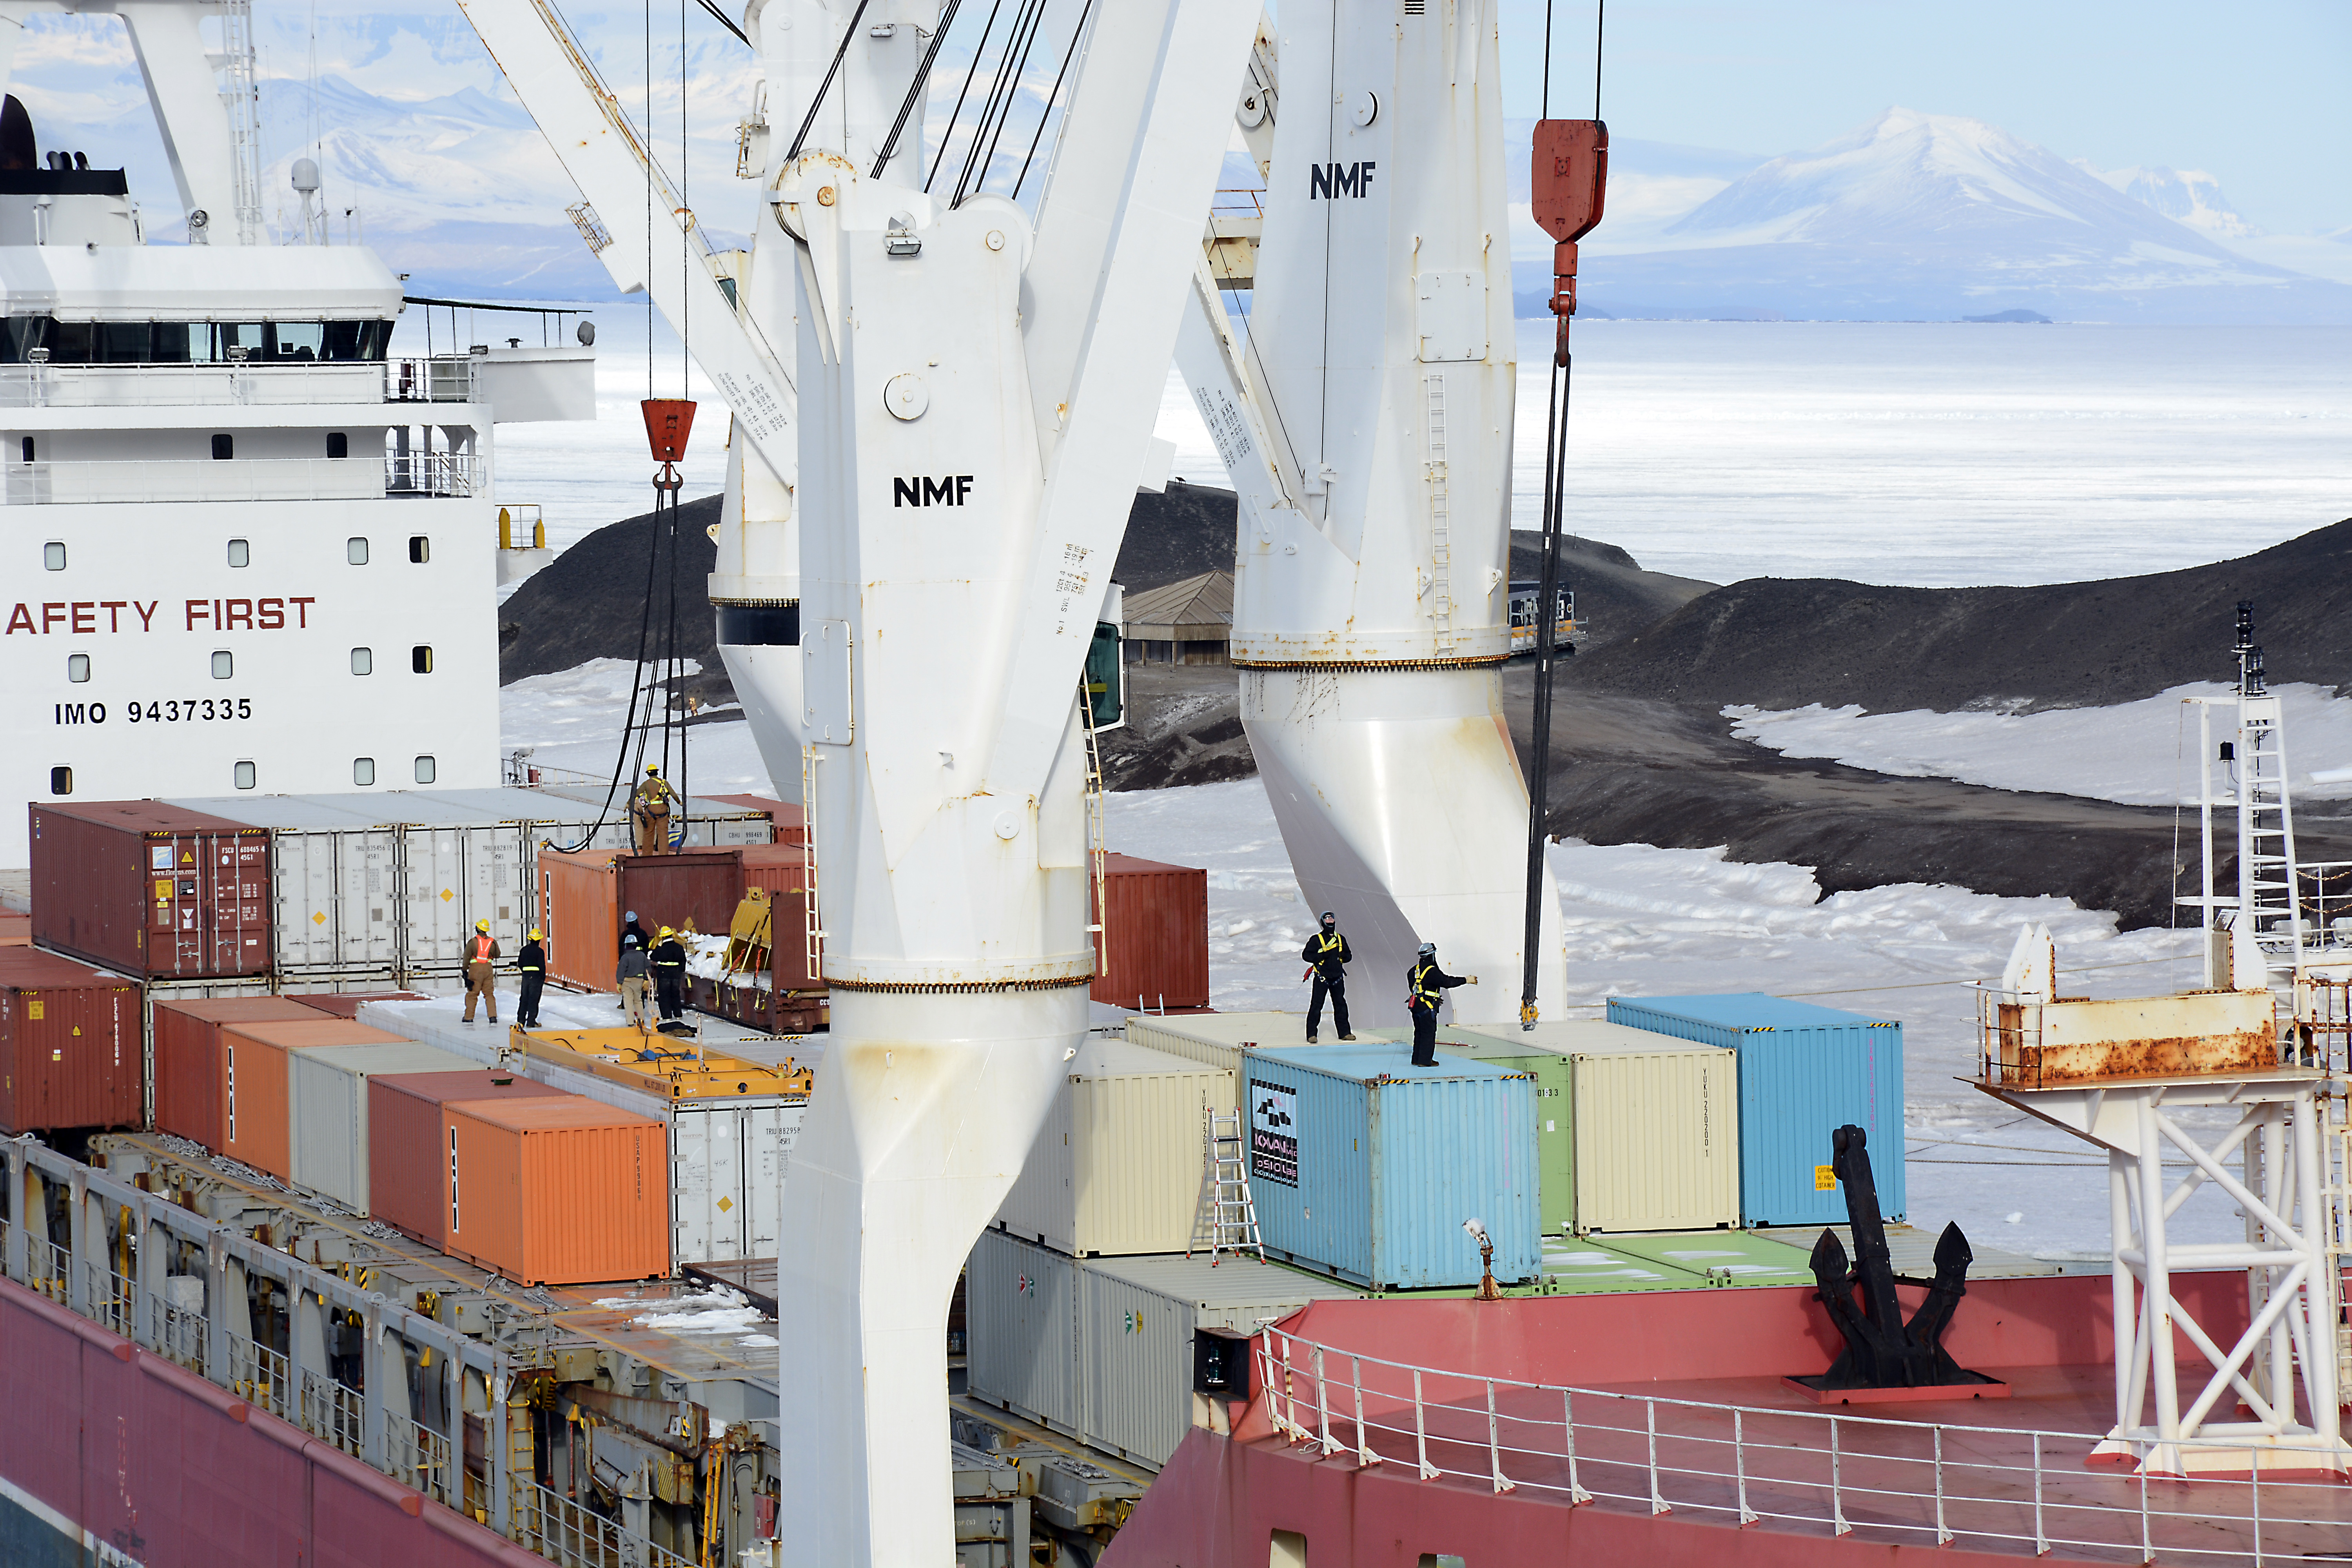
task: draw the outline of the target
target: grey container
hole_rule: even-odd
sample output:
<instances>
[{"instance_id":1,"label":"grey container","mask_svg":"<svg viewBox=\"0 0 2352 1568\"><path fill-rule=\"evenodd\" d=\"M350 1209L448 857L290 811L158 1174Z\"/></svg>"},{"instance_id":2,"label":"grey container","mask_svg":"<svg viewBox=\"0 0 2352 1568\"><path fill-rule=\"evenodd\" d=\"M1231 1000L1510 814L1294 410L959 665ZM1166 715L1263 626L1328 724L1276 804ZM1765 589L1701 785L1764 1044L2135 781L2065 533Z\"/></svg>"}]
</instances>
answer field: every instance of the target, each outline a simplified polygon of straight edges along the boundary
<instances>
[{"instance_id":1,"label":"grey container","mask_svg":"<svg viewBox=\"0 0 2352 1568\"><path fill-rule=\"evenodd\" d=\"M375 1075L462 1070L476 1065L466 1058L428 1045L406 1042L299 1048L288 1052L289 1147L293 1184L364 1215L371 1213L368 1080Z\"/></svg>"},{"instance_id":2,"label":"grey container","mask_svg":"<svg viewBox=\"0 0 2352 1568\"><path fill-rule=\"evenodd\" d=\"M1401 1289L1475 1286L1482 1276L1480 1250L1465 1224L1477 1219L1494 1242L1493 1273L1504 1282L1531 1279L1540 1269L1540 1179L1536 1162L1534 1075L1449 1055L1427 1068L1411 1066L1409 1047L1390 1042L1246 1051L1248 1173L1265 1247L1289 1261L1364 1284Z\"/></svg>"},{"instance_id":3,"label":"grey container","mask_svg":"<svg viewBox=\"0 0 2352 1568\"><path fill-rule=\"evenodd\" d=\"M967 1386L972 1395L1157 1470L1171 1456L1192 1421L1192 1334L1198 1328L1227 1328L1252 1333L1316 1300L1356 1299L1362 1293L1329 1279L1254 1259L1140 1257L1076 1261L993 1228L981 1237L967 1273Z\"/></svg>"},{"instance_id":4,"label":"grey container","mask_svg":"<svg viewBox=\"0 0 2352 1568\"><path fill-rule=\"evenodd\" d=\"M1609 1021L1672 1037L1734 1048L1738 1058L1741 1222L1747 1226L1834 1225L1848 1219L1845 1197L1832 1173L1832 1135L1840 1125L1864 1126L1882 1215L1889 1222L1907 1213L1904 1112L1904 1053L1901 1024L1805 1003L1753 993L1609 1000Z\"/></svg>"}]
</instances>

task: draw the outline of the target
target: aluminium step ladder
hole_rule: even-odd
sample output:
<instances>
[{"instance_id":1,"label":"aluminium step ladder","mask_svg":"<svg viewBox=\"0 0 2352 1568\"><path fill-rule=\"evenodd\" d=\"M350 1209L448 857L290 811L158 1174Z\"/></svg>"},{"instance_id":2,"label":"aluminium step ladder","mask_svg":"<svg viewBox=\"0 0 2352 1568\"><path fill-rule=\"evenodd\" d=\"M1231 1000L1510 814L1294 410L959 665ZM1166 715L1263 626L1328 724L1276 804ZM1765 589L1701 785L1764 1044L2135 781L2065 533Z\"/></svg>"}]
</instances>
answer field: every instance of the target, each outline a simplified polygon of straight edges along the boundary
<instances>
[{"instance_id":1,"label":"aluminium step ladder","mask_svg":"<svg viewBox=\"0 0 2352 1568\"><path fill-rule=\"evenodd\" d=\"M1221 1114L1204 1106L1204 1173L1201 1197L1187 1258L1205 1252L1214 1267L1223 1253L1230 1252L1237 1258L1253 1251L1263 1263L1264 1250L1248 1178L1242 1117L1238 1112Z\"/></svg>"}]
</instances>

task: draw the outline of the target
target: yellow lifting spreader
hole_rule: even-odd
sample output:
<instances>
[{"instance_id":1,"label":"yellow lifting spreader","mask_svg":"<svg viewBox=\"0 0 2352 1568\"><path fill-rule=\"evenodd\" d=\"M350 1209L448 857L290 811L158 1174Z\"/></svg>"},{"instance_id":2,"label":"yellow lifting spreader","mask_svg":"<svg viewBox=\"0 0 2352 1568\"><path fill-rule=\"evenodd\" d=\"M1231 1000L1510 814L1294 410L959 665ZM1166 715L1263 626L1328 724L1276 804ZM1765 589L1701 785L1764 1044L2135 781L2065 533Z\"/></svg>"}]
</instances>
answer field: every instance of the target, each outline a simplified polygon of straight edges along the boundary
<instances>
[{"instance_id":1,"label":"yellow lifting spreader","mask_svg":"<svg viewBox=\"0 0 2352 1568\"><path fill-rule=\"evenodd\" d=\"M647 1036L632 1027L526 1031L519 1027L510 1030L510 1049L671 1100L701 1100L742 1095L808 1096L813 1087L813 1070L790 1058L779 1068L697 1048L659 1035Z\"/></svg>"}]
</instances>

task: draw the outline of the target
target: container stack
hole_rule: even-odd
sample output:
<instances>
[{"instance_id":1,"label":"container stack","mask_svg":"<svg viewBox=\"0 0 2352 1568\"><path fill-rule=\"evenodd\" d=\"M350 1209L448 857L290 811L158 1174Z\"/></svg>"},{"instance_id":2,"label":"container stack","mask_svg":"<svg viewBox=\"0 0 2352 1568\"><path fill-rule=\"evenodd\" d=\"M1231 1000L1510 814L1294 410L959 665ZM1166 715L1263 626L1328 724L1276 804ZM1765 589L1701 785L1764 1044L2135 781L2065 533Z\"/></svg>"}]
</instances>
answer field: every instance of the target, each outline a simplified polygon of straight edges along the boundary
<instances>
[{"instance_id":1,"label":"container stack","mask_svg":"<svg viewBox=\"0 0 2352 1568\"><path fill-rule=\"evenodd\" d=\"M1832 1133L1844 1124L1864 1126L1883 1215L1892 1223L1906 1215L1903 1040L1901 1025L1802 1002L1754 994L1612 999L1607 1005L1611 1023L1735 1051L1739 1093L1741 1223L1748 1227L1840 1225L1847 1219L1845 1202L1832 1170Z\"/></svg>"},{"instance_id":2,"label":"container stack","mask_svg":"<svg viewBox=\"0 0 2352 1568\"><path fill-rule=\"evenodd\" d=\"M97 968L30 947L0 948L0 1133L16 1134L79 1130L134 1129L144 1125L144 1091L138 984L131 975Z\"/></svg>"}]
</instances>

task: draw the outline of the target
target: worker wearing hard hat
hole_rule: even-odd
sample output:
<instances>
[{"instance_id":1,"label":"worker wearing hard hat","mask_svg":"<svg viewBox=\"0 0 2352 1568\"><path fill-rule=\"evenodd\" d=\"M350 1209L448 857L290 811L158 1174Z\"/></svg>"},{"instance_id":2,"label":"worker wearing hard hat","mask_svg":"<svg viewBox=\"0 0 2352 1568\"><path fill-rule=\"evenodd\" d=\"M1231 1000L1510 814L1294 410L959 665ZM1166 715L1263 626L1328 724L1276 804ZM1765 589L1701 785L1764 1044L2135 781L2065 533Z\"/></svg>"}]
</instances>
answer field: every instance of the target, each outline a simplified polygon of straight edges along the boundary
<instances>
[{"instance_id":1,"label":"worker wearing hard hat","mask_svg":"<svg viewBox=\"0 0 2352 1568\"><path fill-rule=\"evenodd\" d=\"M527 942L518 957L517 965L520 975L520 998L517 1007L517 1025L527 1030L540 1026L539 1005L546 971L546 956L541 931L535 928L529 931Z\"/></svg>"},{"instance_id":2,"label":"worker wearing hard hat","mask_svg":"<svg viewBox=\"0 0 2352 1568\"><path fill-rule=\"evenodd\" d=\"M646 1005L649 962L646 949L633 938L625 938L616 965L622 1008L627 1016L629 1023L644 1034L649 1028Z\"/></svg>"},{"instance_id":3,"label":"worker wearing hard hat","mask_svg":"<svg viewBox=\"0 0 2352 1568\"><path fill-rule=\"evenodd\" d=\"M476 921L473 934L467 939L465 949L465 972L467 982L463 1022L472 1024L478 997L487 1004L488 1022L498 1023L497 1005L494 988L495 963L502 955L499 945L489 933L489 923L486 919Z\"/></svg>"},{"instance_id":4,"label":"worker wearing hard hat","mask_svg":"<svg viewBox=\"0 0 2352 1568\"><path fill-rule=\"evenodd\" d=\"M646 764L646 775L634 793L632 808L636 826L636 847L639 854L667 853L670 848L668 826L676 795L662 777L658 764Z\"/></svg>"},{"instance_id":5,"label":"worker wearing hard hat","mask_svg":"<svg viewBox=\"0 0 2352 1568\"><path fill-rule=\"evenodd\" d=\"M663 926L650 957L660 1019L665 1024L682 1017L684 987L688 954L671 927Z\"/></svg>"},{"instance_id":6,"label":"worker wearing hard hat","mask_svg":"<svg viewBox=\"0 0 2352 1568\"><path fill-rule=\"evenodd\" d=\"M1342 1041L1353 1041L1345 991L1344 966L1352 961L1352 952L1345 938L1337 929L1335 912L1324 911L1318 932L1308 938L1300 956L1309 968L1313 982L1306 1026L1307 1042L1316 1043L1326 996L1330 1000L1335 1026Z\"/></svg>"},{"instance_id":7,"label":"worker wearing hard hat","mask_svg":"<svg viewBox=\"0 0 2352 1568\"><path fill-rule=\"evenodd\" d=\"M1415 961L1408 969L1408 1005L1413 1029L1412 1065L1433 1068L1437 1016L1444 1001L1444 990L1477 983L1476 976L1458 977L1446 973L1437 965L1435 943L1423 942Z\"/></svg>"}]
</instances>

